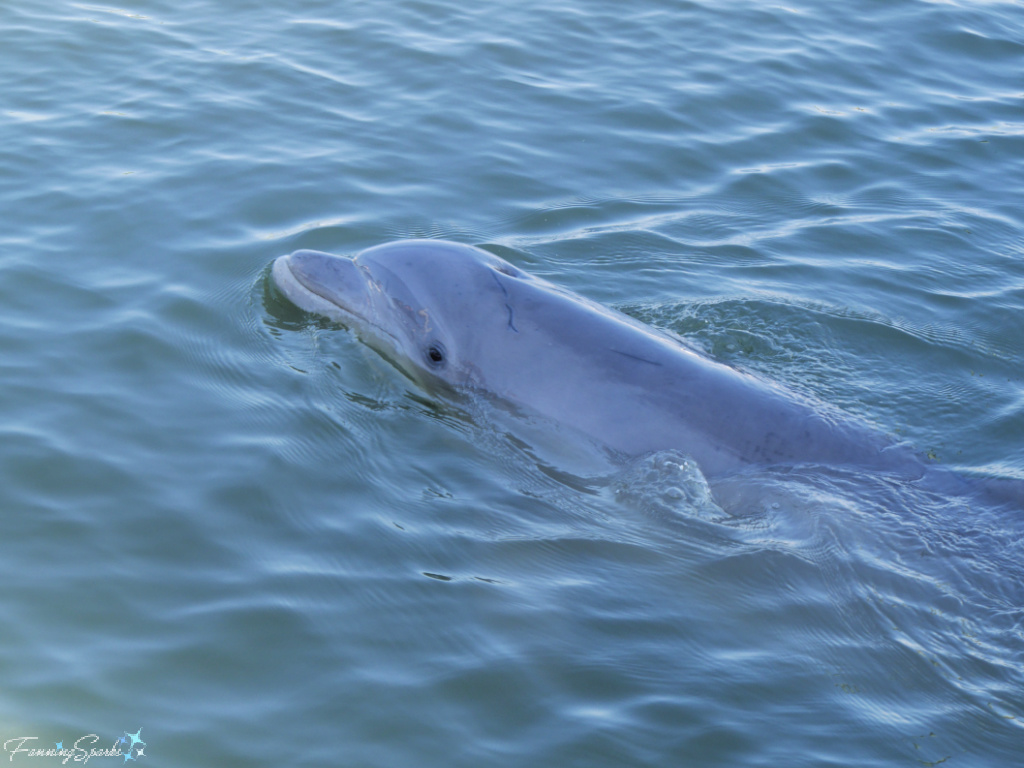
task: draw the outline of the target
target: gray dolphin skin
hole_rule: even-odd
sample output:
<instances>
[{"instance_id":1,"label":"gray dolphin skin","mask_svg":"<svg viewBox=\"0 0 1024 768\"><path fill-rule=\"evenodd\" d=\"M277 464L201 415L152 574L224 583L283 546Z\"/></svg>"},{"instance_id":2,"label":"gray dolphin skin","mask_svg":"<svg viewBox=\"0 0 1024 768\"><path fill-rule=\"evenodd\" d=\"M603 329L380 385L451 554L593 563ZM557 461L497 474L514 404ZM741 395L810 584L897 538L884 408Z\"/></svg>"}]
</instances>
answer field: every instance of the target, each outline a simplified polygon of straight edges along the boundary
<instances>
[{"instance_id":1,"label":"gray dolphin skin","mask_svg":"<svg viewBox=\"0 0 1024 768\"><path fill-rule=\"evenodd\" d=\"M715 361L651 327L534 276L480 248L438 240L406 240L370 248L352 259L304 249L275 260L271 277L284 295L299 308L344 323L420 381L441 380L455 387L486 392L581 431L615 452L629 457L673 448L693 458L707 477L721 476L752 465L805 464L853 466L891 471L898 467L919 476L922 465L905 449L859 421L771 383Z\"/></svg>"}]
</instances>

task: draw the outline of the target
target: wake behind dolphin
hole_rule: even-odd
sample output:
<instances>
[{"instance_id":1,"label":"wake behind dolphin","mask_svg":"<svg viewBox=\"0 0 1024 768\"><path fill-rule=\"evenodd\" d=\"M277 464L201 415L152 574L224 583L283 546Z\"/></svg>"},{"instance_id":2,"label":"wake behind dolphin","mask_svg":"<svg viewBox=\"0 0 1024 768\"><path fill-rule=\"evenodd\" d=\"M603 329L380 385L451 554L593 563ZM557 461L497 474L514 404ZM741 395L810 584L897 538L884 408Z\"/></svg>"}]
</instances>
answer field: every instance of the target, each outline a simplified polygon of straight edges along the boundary
<instances>
[{"instance_id":1,"label":"wake behind dolphin","mask_svg":"<svg viewBox=\"0 0 1024 768\"><path fill-rule=\"evenodd\" d=\"M618 454L630 456L671 449L691 456L707 477L725 475L752 465L811 464L897 471L918 478L925 469L909 451L863 423L825 405L713 360L649 326L525 272L497 256L476 247L436 240L407 240L370 248L352 259L306 249L277 258L271 276L284 295L298 307L353 327L368 342L421 380L440 380L458 388L487 392L584 433Z\"/></svg>"}]
</instances>

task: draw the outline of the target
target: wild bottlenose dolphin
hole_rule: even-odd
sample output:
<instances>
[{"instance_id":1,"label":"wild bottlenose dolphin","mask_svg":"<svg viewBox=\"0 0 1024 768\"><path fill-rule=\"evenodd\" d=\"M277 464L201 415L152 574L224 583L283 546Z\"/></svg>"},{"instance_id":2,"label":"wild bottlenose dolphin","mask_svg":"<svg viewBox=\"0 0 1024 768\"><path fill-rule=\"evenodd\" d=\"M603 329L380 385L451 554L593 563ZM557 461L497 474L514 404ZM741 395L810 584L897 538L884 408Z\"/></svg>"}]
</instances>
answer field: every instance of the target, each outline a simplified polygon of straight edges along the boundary
<instances>
[{"instance_id":1,"label":"wild bottlenose dolphin","mask_svg":"<svg viewBox=\"0 0 1024 768\"><path fill-rule=\"evenodd\" d=\"M776 385L713 360L658 330L539 278L480 248L438 240L406 240L367 249L352 259L306 249L275 259L271 273L277 286L297 307L345 324L419 380L440 380L458 388L487 392L576 429L626 457L672 448L692 457L707 477L719 476L751 465L820 464L904 471L917 477L925 470L909 450L856 419Z\"/></svg>"}]
</instances>

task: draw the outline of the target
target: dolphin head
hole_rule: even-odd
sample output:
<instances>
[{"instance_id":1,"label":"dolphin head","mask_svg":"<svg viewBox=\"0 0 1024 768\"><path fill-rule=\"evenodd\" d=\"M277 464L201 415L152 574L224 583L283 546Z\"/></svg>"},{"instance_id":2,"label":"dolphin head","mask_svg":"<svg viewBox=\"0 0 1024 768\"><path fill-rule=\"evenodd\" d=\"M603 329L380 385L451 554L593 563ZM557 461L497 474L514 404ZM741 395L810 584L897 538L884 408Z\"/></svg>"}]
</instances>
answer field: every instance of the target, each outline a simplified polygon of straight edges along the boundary
<instances>
[{"instance_id":1,"label":"dolphin head","mask_svg":"<svg viewBox=\"0 0 1024 768\"><path fill-rule=\"evenodd\" d=\"M486 386L480 364L494 353L485 340L516 331L508 299L507 281L537 281L501 258L479 248L439 240L407 240L368 249L352 259L304 249L279 258L273 263L272 278L288 299L302 309L335 320L356 330L365 341L393 360L416 379L440 379L456 386Z\"/></svg>"}]
</instances>

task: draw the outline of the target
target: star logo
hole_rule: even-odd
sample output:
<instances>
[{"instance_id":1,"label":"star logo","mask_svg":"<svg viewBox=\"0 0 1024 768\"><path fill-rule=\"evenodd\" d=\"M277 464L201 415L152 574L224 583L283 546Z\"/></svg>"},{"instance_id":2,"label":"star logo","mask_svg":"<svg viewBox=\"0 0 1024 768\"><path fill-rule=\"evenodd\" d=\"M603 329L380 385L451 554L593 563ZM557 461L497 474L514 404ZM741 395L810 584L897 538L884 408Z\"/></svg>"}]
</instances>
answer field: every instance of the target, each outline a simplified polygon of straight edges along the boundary
<instances>
[{"instance_id":1,"label":"star logo","mask_svg":"<svg viewBox=\"0 0 1024 768\"><path fill-rule=\"evenodd\" d=\"M143 756L143 750L146 744L141 738L141 728L133 734L125 731L123 736L118 739L117 744L125 746L119 748L124 759L124 763L130 760L137 760L138 757Z\"/></svg>"},{"instance_id":2,"label":"star logo","mask_svg":"<svg viewBox=\"0 0 1024 768\"><path fill-rule=\"evenodd\" d=\"M63 749L63 742L61 741L55 743L56 748L59 750Z\"/></svg>"}]
</instances>

